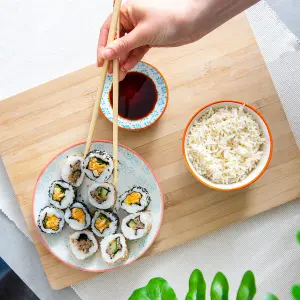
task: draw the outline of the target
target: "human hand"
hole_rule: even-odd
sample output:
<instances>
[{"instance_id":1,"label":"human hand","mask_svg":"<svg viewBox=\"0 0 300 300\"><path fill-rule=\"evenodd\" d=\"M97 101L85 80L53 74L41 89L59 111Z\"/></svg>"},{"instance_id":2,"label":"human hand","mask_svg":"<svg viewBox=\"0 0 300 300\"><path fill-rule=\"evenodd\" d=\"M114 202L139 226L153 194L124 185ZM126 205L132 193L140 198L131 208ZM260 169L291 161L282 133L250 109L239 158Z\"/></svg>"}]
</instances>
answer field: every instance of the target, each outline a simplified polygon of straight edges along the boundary
<instances>
[{"instance_id":1,"label":"human hand","mask_svg":"<svg viewBox=\"0 0 300 300\"><path fill-rule=\"evenodd\" d=\"M155 0L130 0L123 4L120 13L120 24L122 37L106 46L111 19L111 14L106 20L101 29L98 46L97 57L99 67L103 66L104 58L111 60L116 58L120 58L120 79L122 80L125 76L127 71L134 67L143 57L151 47L166 46L174 46L184 44L188 37L185 32L188 24L184 24L194 0L185 1L169 0L165 1ZM108 71L112 73L112 66L110 65ZM129 33L124 36L124 32Z\"/></svg>"},{"instance_id":2,"label":"human hand","mask_svg":"<svg viewBox=\"0 0 300 300\"><path fill-rule=\"evenodd\" d=\"M135 66L152 47L173 47L191 43L199 39L254 3L259 0L233 0L229 1L219 0L150 0L127 0L122 6L120 13L120 17L121 37L106 46L111 19L111 14L106 20L101 29L98 45L97 54L97 63L100 68L103 65L104 59L112 60L118 58L120 59L120 81L124 78L127 72ZM108 73L112 73L112 65L110 64L108 69Z\"/></svg>"}]
</instances>

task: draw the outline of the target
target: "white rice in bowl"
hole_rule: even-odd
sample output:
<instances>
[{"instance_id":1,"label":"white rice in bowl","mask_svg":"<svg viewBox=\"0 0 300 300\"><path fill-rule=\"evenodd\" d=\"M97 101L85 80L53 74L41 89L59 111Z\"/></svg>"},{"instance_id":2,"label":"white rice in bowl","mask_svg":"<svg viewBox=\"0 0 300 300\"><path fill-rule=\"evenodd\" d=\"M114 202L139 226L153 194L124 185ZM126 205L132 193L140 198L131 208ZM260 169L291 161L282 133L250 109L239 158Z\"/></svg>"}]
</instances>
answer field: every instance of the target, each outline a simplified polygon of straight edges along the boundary
<instances>
[{"instance_id":1,"label":"white rice in bowl","mask_svg":"<svg viewBox=\"0 0 300 300\"><path fill-rule=\"evenodd\" d=\"M263 154L262 147L266 141L258 124L250 113L244 111L244 107L242 104L239 108L233 107L211 108L197 120L195 120L187 135L186 151L188 159L198 174L217 184L231 184L239 182L246 178L249 174L257 165Z\"/></svg>"}]
</instances>

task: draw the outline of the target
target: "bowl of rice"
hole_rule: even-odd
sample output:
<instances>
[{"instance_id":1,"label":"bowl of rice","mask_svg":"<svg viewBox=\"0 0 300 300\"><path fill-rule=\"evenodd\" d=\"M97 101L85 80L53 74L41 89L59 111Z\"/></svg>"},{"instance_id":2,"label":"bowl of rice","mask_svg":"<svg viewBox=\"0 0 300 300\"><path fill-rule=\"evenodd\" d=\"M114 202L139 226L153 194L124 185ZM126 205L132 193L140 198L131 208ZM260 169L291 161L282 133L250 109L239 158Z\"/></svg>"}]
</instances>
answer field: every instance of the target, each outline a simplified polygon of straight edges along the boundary
<instances>
[{"instance_id":1,"label":"bowl of rice","mask_svg":"<svg viewBox=\"0 0 300 300\"><path fill-rule=\"evenodd\" d=\"M272 136L269 126L263 116L253 107L245 103L234 100L221 100L209 104L201 108L189 121L185 129L182 141L183 152L186 164L193 176L199 181L210 188L226 191L238 190L248 186L257 180L264 172L267 168L271 160L273 147Z\"/></svg>"}]
</instances>

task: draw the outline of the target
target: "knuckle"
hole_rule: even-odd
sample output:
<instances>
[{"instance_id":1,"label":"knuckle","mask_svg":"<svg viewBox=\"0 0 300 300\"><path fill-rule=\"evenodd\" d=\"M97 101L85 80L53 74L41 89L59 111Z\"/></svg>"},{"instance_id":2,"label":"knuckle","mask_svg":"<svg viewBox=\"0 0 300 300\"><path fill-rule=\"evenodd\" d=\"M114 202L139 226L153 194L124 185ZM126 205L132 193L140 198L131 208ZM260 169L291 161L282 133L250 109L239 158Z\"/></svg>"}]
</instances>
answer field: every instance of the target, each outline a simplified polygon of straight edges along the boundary
<instances>
[{"instance_id":1,"label":"knuckle","mask_svg":"<svg viewBox=\"0 0 300 300\"><path fill-rule=\"evenodd\" d=\"M128 41L125 39L120 39L118 44L119 46L119 50L122 51L127 52L129 49Z\"/></svg>"}]
</instances>

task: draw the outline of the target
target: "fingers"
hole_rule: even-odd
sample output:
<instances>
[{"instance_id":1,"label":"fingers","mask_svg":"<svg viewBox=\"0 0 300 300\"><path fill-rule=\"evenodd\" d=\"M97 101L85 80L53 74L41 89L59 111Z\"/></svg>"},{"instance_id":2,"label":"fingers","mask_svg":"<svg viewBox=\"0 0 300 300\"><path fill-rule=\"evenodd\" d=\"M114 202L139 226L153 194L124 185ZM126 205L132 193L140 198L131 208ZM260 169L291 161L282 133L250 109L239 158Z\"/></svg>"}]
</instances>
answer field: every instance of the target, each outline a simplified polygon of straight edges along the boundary
<instances>
[{"instance_id":1,"label":"fingers","mask_svg":"<svg viewBox=\"0 0 300 300\"><path fill-rule=\"evenodd\" d=\"M104 60L102 56L103 49L104 49L107 43L108 36L112 15L109 15L108 17L101 28L99 37L97 49L97 63L98 67L102 67Z\"/></svg>"},{"instance_id":2,"label":"fingers","mask_svg":"<svg viewBox=\"0 0 300 300\"><path fill-rule=\"evenodd\" d=\"M124 56L123 54L121 59L120 60L119 65L120 69L119 76L119 80L122 81L125 77L128 71L135 67L135 66L144 56L149 50L151 48L148 46L143 46L138 48L137 48L130 52L129 55ZM110 62L109 65L108 69L108 73L112 74L113 70L112 62Z\"/></svg>"},{"instance_id":3,"label":"fingers","mask_svg":"<svg viewBox=\"0 0 300 300\"><path fill-rule=\"evenodd\" d=\"M149 50L151 48L148 46L143 46L133 50L131 54L121 68L122 72L126 72L133 68L144 56Z\"/></svg>"},{"instance_id":4,"label":"fingers","mask_svg":"<svg viewBox=\"0 0 300 300\"><path fill-rule=\"evenodd\" d=\"M142 25L138 25L138 26L134 28L131 32L124 36L114 41L108 45L106 47L102 52L102 57L105 59L112 60L118 58L122 55L127 54L131 51L142 46L146 46L146 41L147 31L146 27Z\"/></svg>"},{"instance_id":5,"label":"fingers","mask_svg":"<svg viewBox=\"0 0 300 300\"><path fill-rule=\"evenodd\" d=\"M125 72L120 69L119 76L119 81L122 81L126 76L127 72Z\"/></svg>"}]
</instances>

